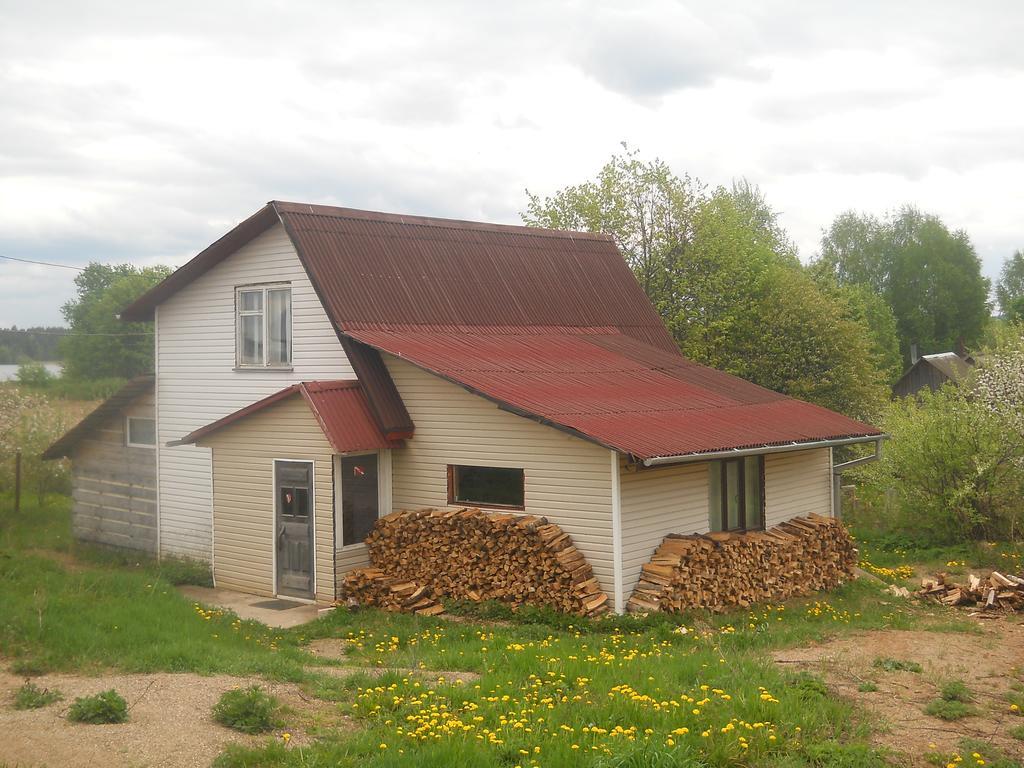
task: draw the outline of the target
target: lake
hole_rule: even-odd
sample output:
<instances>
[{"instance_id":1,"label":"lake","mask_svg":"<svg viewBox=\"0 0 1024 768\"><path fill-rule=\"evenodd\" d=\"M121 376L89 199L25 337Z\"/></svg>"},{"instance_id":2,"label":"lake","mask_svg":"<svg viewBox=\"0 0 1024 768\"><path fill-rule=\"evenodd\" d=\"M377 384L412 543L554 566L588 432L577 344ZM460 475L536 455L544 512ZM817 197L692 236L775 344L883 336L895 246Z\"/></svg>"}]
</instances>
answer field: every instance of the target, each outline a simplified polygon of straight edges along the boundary
<instances>
[{"instance_id":1,"label":"lake","mask_svg":"<svg viewBox=\"0 0 1024 768\"><path fill-rule=\"evenodd\" d=\"M17 364L0 364L0 382L13 380L20 366ZM50 373L56 376L61 375L62 369L62 365L57 362L46 362L44 365Z\"/></svg>"}]
</instances>

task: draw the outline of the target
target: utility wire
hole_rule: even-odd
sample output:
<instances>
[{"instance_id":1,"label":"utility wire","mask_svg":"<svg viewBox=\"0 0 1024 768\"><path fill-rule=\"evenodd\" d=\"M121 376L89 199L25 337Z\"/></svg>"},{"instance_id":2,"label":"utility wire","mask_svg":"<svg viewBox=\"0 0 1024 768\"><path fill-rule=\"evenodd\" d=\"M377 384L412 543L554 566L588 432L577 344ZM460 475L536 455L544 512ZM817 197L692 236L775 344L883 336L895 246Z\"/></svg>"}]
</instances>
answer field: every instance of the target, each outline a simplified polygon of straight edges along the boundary
<instances>
[{"instance_id":1,"label":"utility wire","mask_svg":"<svg viewBox=\"0 0 1024 768\"><path fill-rule=\"evenodd\" d=\"M39 261L14 257L7 256L0 254L0 259L4 259L19 262L31 264L70 269L78 271L85 271L85 268L77 266Z\"/></svg>"}]
</instances>

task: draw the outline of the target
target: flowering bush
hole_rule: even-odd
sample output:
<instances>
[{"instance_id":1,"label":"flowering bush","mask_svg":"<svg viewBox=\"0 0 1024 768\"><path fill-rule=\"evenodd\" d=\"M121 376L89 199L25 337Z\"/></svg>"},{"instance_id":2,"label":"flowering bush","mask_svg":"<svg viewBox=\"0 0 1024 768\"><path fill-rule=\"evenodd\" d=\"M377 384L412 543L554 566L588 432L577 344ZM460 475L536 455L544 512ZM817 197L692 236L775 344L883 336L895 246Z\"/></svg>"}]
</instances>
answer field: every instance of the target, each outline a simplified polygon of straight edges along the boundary
<instances>
[{"instance_id":1,"label":"flowering bush","mask_svg":"<svg viewBox=\"0 0 1024 768\"><path fill-rule=\"evenodd\" d=\"M66 417L61 409L46 395L11 386L1 386L0 391L0 493L13 491L16 451L22 451L22 488L36 492L40 498L48 492L67 491L68 481L67 461L42 461L41 453L66 430Z\"/></svg>"},{"instance_id":2,"label":"flowering bush","mask_svg":"<svg viewBox=\"0 0 1024 768\"><path fill-rule=\"evenodd\" d=\"M968 539L1017 539L1024 517L1021 500L1024 496L1024 339L1018 335L986 354L974 374L958 386L947 385L935 393L925 392L892 404L883 420L883 429L891 435L881 462L865 466L858 474L865 499L895 498L895 526L916 532L916 538L941 544Z\"/></svg>"}]
</instances>

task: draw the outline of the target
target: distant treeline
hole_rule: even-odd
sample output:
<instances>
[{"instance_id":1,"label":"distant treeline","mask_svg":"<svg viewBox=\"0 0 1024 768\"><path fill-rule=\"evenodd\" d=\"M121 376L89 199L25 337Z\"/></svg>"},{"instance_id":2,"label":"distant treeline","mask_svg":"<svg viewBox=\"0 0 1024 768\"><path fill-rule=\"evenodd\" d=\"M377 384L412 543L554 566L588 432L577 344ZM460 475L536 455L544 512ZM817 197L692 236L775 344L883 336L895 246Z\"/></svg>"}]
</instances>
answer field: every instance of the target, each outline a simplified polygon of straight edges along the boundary
<instances>
[{"instance_id":1,"label":"distant treeline","mask_svg":"<svg viewBox=\"0 0 1024 768\"><path fill-rule=\"evenodd\" d=\"M42 361L58 361L63 358L59 348L62 337L69 331L65 327L37 327L22 329L13 326L9 328L0 328L0 364L15 364L25 360Z\"/></svg>"}]
</instances>

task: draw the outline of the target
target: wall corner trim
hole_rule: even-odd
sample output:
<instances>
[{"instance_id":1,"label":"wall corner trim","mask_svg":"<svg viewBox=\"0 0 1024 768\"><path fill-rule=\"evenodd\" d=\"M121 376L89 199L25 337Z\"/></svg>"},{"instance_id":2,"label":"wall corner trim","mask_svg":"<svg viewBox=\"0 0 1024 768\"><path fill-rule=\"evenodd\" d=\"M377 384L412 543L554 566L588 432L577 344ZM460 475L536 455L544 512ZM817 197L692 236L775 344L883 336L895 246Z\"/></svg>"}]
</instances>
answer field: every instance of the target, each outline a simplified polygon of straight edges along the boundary
<instances>
[{"instance_id":1,"label":"wall corner trim","mask_svg":"<svg viewBox=\"0 0 1024 768\"><path fill-rule=\"evenodd\" d=\"M613 554L613 608L616 613L621 614L625 612L623 561L623 547L621 509L621 497L619 467L619 454L615 451L609 451L610 461L611 485L612 540Z\"/></svg>"}]
</instances>

